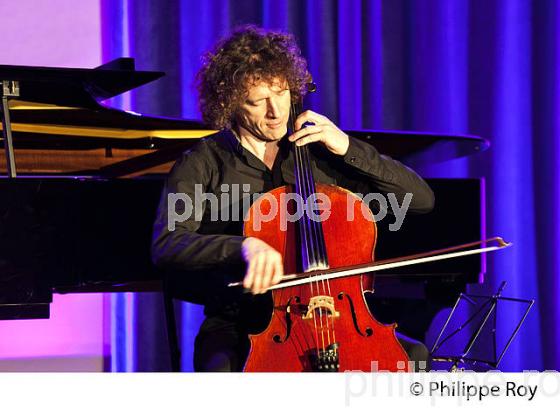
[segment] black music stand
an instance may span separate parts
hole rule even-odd
[[[496,369],[500,363],[510,345],[520,329],[534,303],[534,300],[502,297],[501,294],[506,285],[504,280],[495,295],[490,296],[467,294],[461,293],[440,332],[431,350],[432,360],[436,362],[448,362],[452,364],[449,370],[453,372],[464,369],[459,368],[459,364],[470,363],[473,365],[482,364],[492,369]],[[496,337],[497,309],[499,301],[507,301],[526,304],[527,307],[522,317],[519,321],[504,347],[499,355],[497,354]],[[442,347],[454,336],[473,323],[475,328],[461,354],[441,355],[437,355],[438,351],[443,350]],[[461,301],[469,303],[475,310],[462,324],[443,338],[442,337],[446,330]],[[489,331],[492,345],[492,359],[488,359],[477,357],[471,353],[477,343],[482,344],[488,341],[480,337],[483,331]],[[476,320],[480,320],[476,326]]]

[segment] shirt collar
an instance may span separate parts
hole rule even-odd
[[[240,140],[233,130],[229,129],[224,130],[224,131],[226,138],[226,140],[230,146],[231,150],[240,154],[244,153],[243,152],[243,148],[241,144]]]
[[[255,168],[263,170],[267,170],[266,166],[260,161],[249,151],[244,148],[241,143],[239,138],[232,129],[225,129],[224,131],[225,139],[231,150],[243,158],[244,158],[245,162]],[[280,157],[281,165],[283,173],[294,174],[292,169],[294,165],[291,149],[291,144],[287,137],[284,137],[279,144],[280,149],[278,154]],[[290,180],[293,178],[289,178],[291,183],[294,183]]]

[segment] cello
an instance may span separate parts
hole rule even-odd
[[[354,370],[369,371],[409,371],[411,367],[408,356],[395,336],[396,324],[384,325],[376,320],[366,304],[364,293],[373,287],[373,273],[333,279],[326,278],[322,273],[329,269],[371,263],[374,258],[377,230],[371,210],[354,194],[338,186],[314,183],[309,148],[293,144],[295,163],[295,186],[279,187],[259,197],[251,207],[244,222],[244,235],[261,239],[281,253],[284,265],[284,272],[288,275],[303,271],[311,278],[307,284],[272,290],[273,308],[269,324],[259,335],[249,335],[251,347],[244,369],[248,372],[297,372],[304,371],[333,372]],[[289,128],[295,131],[295,120],[301,112],[301,102],[291,104]],[[285,215],[276,208],[278,204],[284,204],[290,216],[299,215],[295,221],[287,221]],[[353,207],[352,221],[347,217],[349,206]],[[274,218],[265,220],[261,216],[270,214],[276,213]]]

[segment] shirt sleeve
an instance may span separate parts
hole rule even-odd
[[[211,192],[209,189],[212,177],[217,171],[217,164],[213,164],[207,151],[203,144],[198,144],[196,149],[185,153],[175,164],[166,181],[159,204],[153,230],[152,243],[152,261],[158,268],[178,270],[202,270],[215,267],[222,267],[227,264],[236,264],[243,263],[241,251],[243,236],[219,234],[202,234],[198,232],[200,228],[207,201],[201,201],[201,208],[197,212],[194,205],[196,192]],[[188,205],[190,199],[192,206]]]
[[[369,190],[376,189],[379,193],[388,194],[393,193],[399,202],[402,203],[407,193],[413,194],[408,210],[414,213],[427,213],[433,209],[435,200],[433,192],[426,182],[415,172],[398,161],[394,160],[387,156],[381,155],[373,145],[350,136],[348,152],[343,156],[343,162],[362,176],[369,186],[374,185]],[[352,189],[353,181],[347,180],[343,175],[344,183]]]

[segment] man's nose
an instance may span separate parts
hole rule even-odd
[[[280,116],[279,106],[277,102],[273,99],[269,99],[268,102],[268,106],[267,115],[271,118],[279,118]]]

